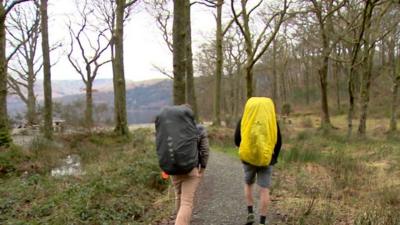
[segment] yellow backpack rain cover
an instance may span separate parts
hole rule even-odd
[[[241,141],[239,149],[239,155],[241,160],[255,166],[269,166],[277,139],[277,126],[274,103],[270,98],[260,97],[252,97],[246,103],[243,116],[241,122]]]

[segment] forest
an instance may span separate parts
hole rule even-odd
[[[159,104],[171,105],[190,104],[198,121],[207,125],[214,163],[210,169],[224,177],[236,177],[234,171],[240,162],[233,144],[233,130],[242,114],[246,100],[257,95],[273,98],[283,137],[283,153],[277,166],[272,191],[272,212],[273,224],[311,224],[400,225],[400,133],[398,129],[400,70],[400,0],[196,0],[78,0],[71,2],[76,8],[76,16],[65,22],[68,35],[63,42],[50,41],[49,24],[52,14],[50,5],[58,5],[56,0],[0,0],[0,224],[169,224],[173,206],[170,183],[160,178],[155,151],[153,120],[142,128],[128,123],[128,115],[133,106],[131,94],[127,97],[126,65],[136,63],[124,57],[127,51],[138,51],[124,47],[131,41],[126,35],[127,24],[136,23],[132,17],[135,13],[144,12],[151,16],[153,25],[171,56],[169,69],[154,64],[154,68],[166,78],[148,93],[144,88],[131,93],[144,93],[154,102],[139,102],[155,112]],[[53,68],[61,57],[69,63],[72,72],[80,77],[83,85],[84,101],[80,104],[62,106],[54,100],[52,86]],[[108,65],[112,70],[112,86],[111,119],[105,119],[105,105],[96,105],[94,84],[100,70]],[[17,135],[12,127],[8,101],[9,96],[16,96],[25,104],[24,129]],[[193,14],[197,9],[206,12],[216,22],[206,27],[210,32],[194,45]],[[200,209],[195,211],[194,224],[237,224],[236,220],[217,221],[217,216]],[[68,120],[80,123],[66,124],[68,132],[63,132],[54,115],[60,111],[70,112]],[[67,175],[54,175],[56,169],[71,161],[79,169]],[[213,186],[212,174],[205,177],[204,183],[217,189],[231,187],[235,181],[228,180],[219,186]],[[227,210],[238,202],[227,198]],[[39,81],[43,87],[38,94],[35,87]],[[169,104],[167,97],[166,90],[171,92]],[[232,171],[222,170],[230,164]],[[211,201],[204,204],[219,205]]]

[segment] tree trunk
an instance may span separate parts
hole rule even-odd
[[[185,64],[186,66],[186,91],[187,103],[191,106],[195,116],[196,121],[198,121],[198,115],[197,100],[196,96],[194,80],[193,67],[192,45],[191,28],[191,11],[190,0],[186,0],[185,2],[186,6],[186,24],[187,28],[186,43],[186,59],[187,59]]]
[[[44,79],[43,77],[44,95],[44,125],[43,129],[45,138],[52,140],[53,136],[52,111],[52,97],[51,74],[51,68],[50,57],[49,40],[48,27],[47,0],[41,0],[40,11],[41,9],[41,19],[42,41],[43,65]]]
[[[306,104],[309,105],[310,103],[310,71],[309,60],[304,51],[305,50],[301,50],[303,51],[302,55],[304,60],[304,82],[305,90]]]
[[[365,32],[368,33],[364,36],[368,36],[369,31],[371,24],[372,13],[374,7],[371,1],[367,0],[365,3],[365,7],[363,11],[363,20],[360,33],[356,43],[355,44],[352,51],[352,56],[350,68],[349,73],[348,90],[349,94],[349,101],[348,124],[348,133],[347,135],[350,139],[352,132],[352,122],[354,114],[355,104],[354,105],[355,99],[356,81],[356,77],[357,71],[355,70],[355,66],[359,51],[361,46],[361,42]]]
[[[32,125],[37,123],[36,112],[36,97],[34,91],[34,79],[32,73],[34,73],[33,70],[29,69],[30,70],[28,80],[28,88],[27,86],[28,92],[27,113],[26,117],[29,125]]]
[[[331,125],[328,104],[328,90],[327,75],[328,69],[329,57],[325,56],[324,57],[323,64],[319,72],[320,77],[321,93],[321,101],[322,111],[321,126],[324,127],[328,126],[329,128]]]
[[[123,26],[124,18],[125,0],[117,0],[116,15],[116,28],[114,34],[115,48],[114,71],[115,90],[116,110],[116,123],[115,132],[121,136],[125,136],[129,135],[129,132],[127,124],[126,99],[125,75],[124,74],[124,61],[123,56],[124,52],[123,47]]]
[[[373,61],[374,51],[372,46],[371,49],[367,49],[365,54],[367,54],[363,72],[360,96],[360,120],[358,130],[358,134],[363,137],[366,135],[366,125],[368,108],[370,93],[371,80],[373,64]],[[368,33],[365,41],[367,48],[370,48],[369,35]]]
[[[338,112],[342,111],[341,110],[341,106],[340,89],[340,79],[339,74],[341,70],[340,71],[340,66],[339,62],[334,62],[332,66],[333,75],[335,80],[336,88],[335,86],[336,92],[336,103]],[[340,49],[339,49],[336,55],[338,57],[340,57]]]
[[[223,74],[223,48],[222,44],[223,40],[222,27],[222,5],[223,1],[222,0],[218,0],[217,4],[216,31],[216,63],[215,82],[215,86],[214,109],[214,125],[220,126],[221,124],[220,112],[221,110],[221,82]]]
[[[241,66],[240,68],[241,63],[239,62],[234,62],[236,63],[237,71],[235,72],[234,79],[235,84],[234,87],[236,91],[235,92],[234,105],[233,118],[238,119],[239,115],[239,107],[241,107],[241,103],[242,95],[243,90],[241,82],[242,76],[243,76]]]
[[[395,39],[395,30],[389,42],[389,61],[391,68],[391,74],[393,82],[392,89],[392,99],[391,106],[390,125],[389,132],[393,132],[397,131],[397,117],[398,97],[398,90],[400,83],[400,69],[396,71],[395,50],[396,46]],[[399,65],[398,65],[400,68],[400,57],[398,59],[399,61]]]
[[[369,95],[371,82],[372,70],[373,66],[374,48],[374,43],[371,44],[371,23],[372,13],[374,5],[367,0],[367,15],[364,22],[365,22],[364,50],[363,71],[360,89],[360,117],[358,131],[358,135],[365,138],[366,132],[366,125],[368,108],[369,100]]]
[[[93,84],[91,80],[88,80],[86,83],[86,100],[85,119],[85,123],[87,127],[88,128],[90,129],[92,127],[93,123],[93,103],[92,88]]]
[[[280,108],[278,106],[278,85],[277,66],[276,60],[277,52],[277,41],[274,39],[272,43],[273,43],[272,54],[272,77],[273,75],[272,84],[272,97],[275,104],[276,108]]]
[[[253,44],[251,38],[251,34],[249,24],[250,19],[248,14],[246,8],[247,1],[243,0],[241,0],[242,10],[242,14],[244,34],[243,34],[245,38],[245,49],[247,57],[246,58],[245,70],[246,72],[245,76],[246,80],[246,95],[247,99],[251,98],[253,95],[253,65],[254,57]]]
[[[249,66],[249,62],[248,60],[246,67],[246,93],[247,99],[253,97],[253,70],[251,66]]]
[[[398,98],[398,90],[400,83],[400,75],[399,72],[393,82],[392,91],[392,101],[391,112],[390,123],[390,127],[389,131],[392,132],[398,131],[397,130],[397,116]]]
[[[185,4],[186,0],[174,0],[173,33],[173,73],[174,77],[173,82],[173,99],[174,105],[179,105],[184,104],[186,99],[185,95],[186,87],[185,81],[186,71],[186,62],[185,58],[186,56],[185,52],[186,44],[186,33],[185,8]]]
[[[114,104],[114,121],[115,127],[114,129],[116,132],[117,128],[117,123],[119,115],[118,112],[120,111],[118,101],[117,95],[118,97],[117,90],[117,78],[116,73],[117,73],[115,65],[115,28],[113,28],[112,33],[112,37],[110,42],[111,60],[113,75],[113,86]]]
[[[281,71],[280,72],[281,88],[281,94],[282,106],[287,103],[287,86],[286,84],[287,80],[286,75],[284,70],[284,66],[283,66]]]
[[[5,20],[0,21],[0,146],[8,146],[11,141],[12,141],[10,136],[9,129],[8,119],[7,104],[7,73],[6,50],[6,41]],[[0,3],[0,14],[2,18],[5,13],[3,5],[3,1],[1,0]]]
[[[353,62],[351,66],[350,64],[349,73],[348,86],[349,101],[349,105],[347,123],[348,125],[347,138],[350,138],[352,134],[353,125],[353,121],[355,105],[355,98],[354,94],[355,90],[355,72],[354,66]]]
[[[329,59],[328,44],[326,43],[324,45],[323,55],[323,59],[321,67],[318,72],[319,72],[320,87],[321,93],[321,106],[322,110],[321,119],[321,127],[330,127],[332,126],[330,120],[328,102],[328,82],[327,78],[328,74]],[[324,40],[325,43],[327,40]]]

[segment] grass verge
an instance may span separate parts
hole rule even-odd
[[[141,129],[134,132],[132,139],[128,140],[117,137],[110,133],[73,135],[58,139],[56,144],[46,143],[41,140],[34,140],[28,152],[15,147],[6,150],[2,150],[0,154],[0,166],[2,173],[0,180],[0,224],[121,224],[149,224],[170,213],[169,198],[165,197],[168,183],[161,179],[152,138],[152,130]],[[75,176],[53,177],[49,174],[52,167],[59,163],[60,159],[69,154],[77,154],[81,157],[84,174]]]

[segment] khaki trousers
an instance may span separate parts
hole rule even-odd
[[[189,225],[191,219],[193,207],[194,196],[197,188],[201,180],[201,176],[199,173],[198,168],[194,168],[192,171],[187,174],[183,175],[177,175],[171,176],[172,180],[175,190],[175,202],[177,213],[177,217],[174,225]]]

